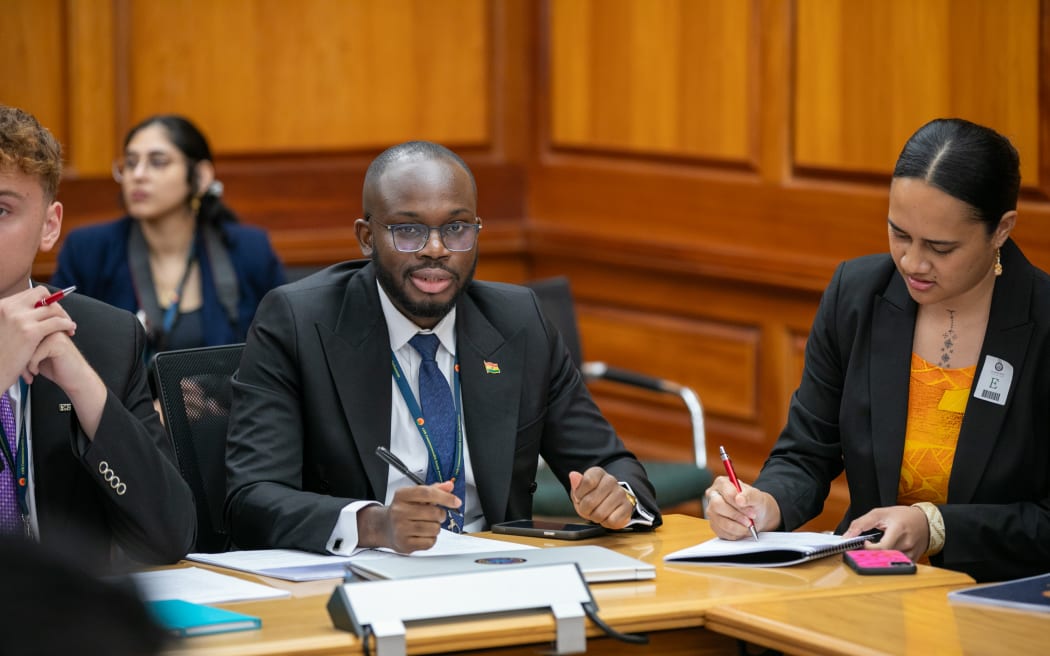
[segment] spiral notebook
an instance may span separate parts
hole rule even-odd
[[[863,548],[865,540],[877,541],[881,534],[881,530],[852,538],[844,538],[839,535],[811,532],[761,532],[757,541],[750,538],[733,541],[716,538],[666,555],[664,561],[726,566],[775,567],[788,566],[807,562],[853,549]]]

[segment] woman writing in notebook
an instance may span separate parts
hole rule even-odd
[[[71,231],[62,248],[51,284],[63,287],[76,284],[78,291],[138,314],[147,330],[151,352],[243,341],[258,304],[265,292],[286,281],[283,269],[264,231],[238,224],[235,214],[221,202],[221,184],[217,183],[210,148],[203,134],[186,118],[175,115],[160,115],[147,118],[131,129],[125,140],[123,155],[114,166],[114,177],[121,185],[123,203],[128,215],[113,222]]]
[[[832,480],[844,470],[850,493],[850,506],[838,529],[850,537],[875,527],[885,532],[881,541],[869,548],[893,548],[984,580],[1016,578],[1050,570],[1050,277],[1028,262],[1010,236],[1016,222],[1020,179],[1018,154],[1008,140],[992,130],[960,119],[939,119],[924,125],[908,140],[896,164],[889,193],[888,222],[889,252],[841,263],[825,291],[808,340],[802,382],[791,400],[788,422],[756,481],[738,493],[726,476],[717,478],[705,494],[706,515],[716,533],[725,540],[749,537],[749,518],[760,531],[794,530],[820,513]]]

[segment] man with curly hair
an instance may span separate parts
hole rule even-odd
[[[138,321],[129,313],[76,294],[51,303],[44,301],[55,291],[30,279],[36,252],[52,250],[59,237],[64,207],[55,200],[62,171],[61,148],[56,139],[27,112],[0,104],[0,420],[0,532],[17,534],[74,552],[86,566],[112,566],[123,560],[147,563],[174,563],[192,547],[195,534],[195,514],[192,495],[175,465],[172,451],[153,407],[142,360],[144,333]]]

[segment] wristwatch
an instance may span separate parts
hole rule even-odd
[[[620,484],[625,493],[628,500],[632,507],[632,511],[637,508],[638,502],[636,495],[624,484],[621,482]]]

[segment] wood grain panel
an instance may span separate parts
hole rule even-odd
[[[67,159],[70,165],[70,175],[83,176],[109,176],[111,165],[123,135],[117,135],[116,103],[115,25],[114,4],[111,0],[75,0],[67,4],[69,11],[69,68],[68,93],[69,131]]]
[[[1021,155],[1023,181],[1032,187],[1039,184],[1039,142],[1040,0],[1007,0],[991,3],[980,0],[887,0],[880,2],[856,2],[849,0],[799,0],[797,4],[797,82],[795,116],[795,162],[800,166],[839,171],[890,172],[904,142],[921,124],[940,116],[959,116],[993,127],[1011,138]]]
[[[66,79],[65,18],[63,0],[10,0],[3,3],[3,17],[0,21],[0,62],[5,62],[0,68],[0,102],[30,112],[64,144],[67,142],[66,104],[64,83]]]
[[[130,115],[133,120],[155,112],[181,112],[193,117],[206,129],[217,152],[247,152],[329,150],[384,146],[414,138],[425,138],[451,144],[479,144],[489,140],[490,30],[488,4],[483,0],[391,0],[387,1],[283,0],[188,0],[178,3],[134,2],[130,8]]]
[[[552,142],[557,146],[587,149],[622,150],[639,153],[744,161],[754,159],[751,123],[753,112],[752,80],[756,66],[748,45],[755,39],[752,3],[715,0],[654,0],[648,3],[631,0],[551,0],[549,16]]]
[[[751,327],[714,324],[710,322],[690,321],[578,304],[577,309],[580,328],[588,359],[603,361],[654,376],[666,378],[693,388],[712,412],[729,417],[748,420],[757,419],[757,331]]]

